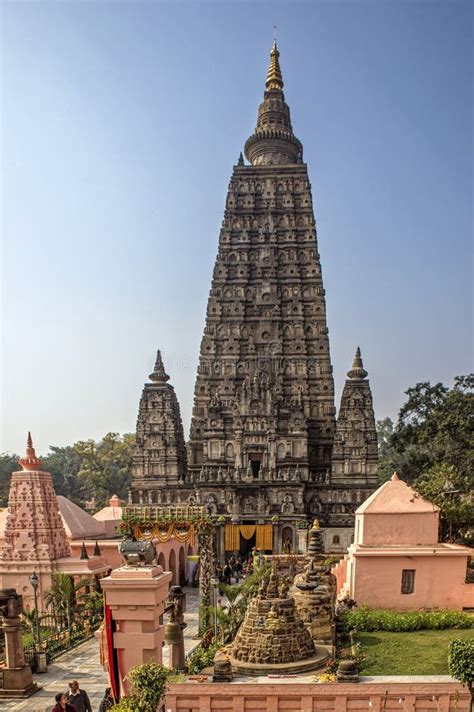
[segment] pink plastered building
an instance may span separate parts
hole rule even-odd
[[[38,578],[38,603],[41,610],[45,608],[44,599],[45,593],[51,586],[54,573],[68,574],[77,581],[84,579],[100,579],[124,564],[118,548],[120,538],[117,529],[122,517],[121,500],[115,495],[109,500],[109,505],[92,516],[66,497],[56,495],[51,474],[43,471],[29,433],[25,456],[20,459],[21,471],[14,472],[11,478],[8,507],[0,513],[0,587],[13,587],[23,596],[24,609],[32,609],[34,602],[30,577],[34,571]],[[171,585],[183,583],[189,578],[188,573],[187,557],[192,551],[188,542],[182,543],[173,538],[165,543],[155,542],[159,564],[164,571],[171,571]]]
[[[355,523],[355,539],[343,560],[332,569],[337,581],[339,599],[348,596],[357,601],[358,605],[399,610],[431,609],[436,608],[465,609],[474,608],[474,585],[466,582],[467,565],[472,552],[468,547],[438,542],[439,520],[439,508],[427,501],[395,474],[380,487],[356,510]]]

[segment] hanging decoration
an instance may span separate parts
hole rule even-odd
[[[154,540],[160,543],[165,543],[174,538],[181,543],[188,542],[195,547],[197,535],[201,530],[212,527],[212,521],[202,507],[184,506],[169,507],[125,507],[122,516],[122,521],[119,527],[120,533],[126,538],[130,538],[137,541],[141,540],[150,541]]]
[[[156,540],[161,543],[165,543],[174,538],[181,543],[189,542],[193,546],[195,546],[196,540],[196,529],[194,523],[184,522],[165,522],[150,526],[143,524],[130,524],[134,540],[142,540],[149,541]]]
[[[273,551],[273,526],[270,524],[256,525],[240,524],[242,525],[230,524],[225,524],[225,542],[224,540],[225,551],[239,551],[240,547],[240,535],[246,540],[251,539],[255,533],[256,537],[255,544],[257,549],[264,551]]]
[[[200,597],[199,628],[203,632],[208,629],[211,621],[210,613],[211,597],[211,582],[213,555],[213,539],[212,532],[214,521],[203,507],[191,506],[144,506],[136,507],[132,506],[123,508],[122,521],[118,528],[124,539],[154,541],[165,543],[174,538],[181,543],[188,542],[194,547],[198,540],[200,576],[199,574]]]

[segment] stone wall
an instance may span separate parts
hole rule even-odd
[[[324,547],[324,551],[328,554],[337,553],[345,553],[353,541],[354,533],[354,527],[331,527],[329,528],[322,528],[322,536]]]
[[[164,709],[170,712],[245,712],[346,712],[380,712],[384,710],[388,712],[469,712],[469,695],[466,689],[453,682],[425,682],[373,682],[357,684],[298,684],[290,683],[268,684],[264,683],[200,684],[171,684],[165,702]]]

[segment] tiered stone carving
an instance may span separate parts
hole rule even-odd
[[[246,154],[252,165],[236,165],[230,184],[209,301],[196,384],[189,447],[189,471],[204,504],[211,494],[216,498],[217,512],[229,519],[237,513],[248,519],[268,521],[273,514],[289,521],[306,514],[307,488],[323,479],[330,466],[332,440],[334,432],[334,390],[329,348],[325,300],[307,167],[301,162],[302,148],[292,131],[289,109],[285,102],[277,47],[273,46],[264,99],[259,108],[256,131],[246,143]]]
[[[328,524],[337,524],[345,521],[352,523],[354,510],[377,488],[378,454],[376,428],[371,390],[366,371],[363,366],[360,349],[357,348],[352,367],[348,372],[341,399],[333,447],[331,483],[336,500],[330,510]],[[352,492],[357,497],[347,497]]]
[[[315,522],[310,532],[310,540],[308,548],[307,563],[304,572],[295,577],[295,585],[292,589],[291,594],[294,598],[297,610],[311,636],[314,641],[330,645],[334,643],[334,622],[335,586],[331,580],[334,578],[323,565],[321,561],[323,550],[319,525]]]
[[[140,409],[133,483],[134,501],[149,504],[145,490],[164,488],[157,497],[206,506],[211,514],[223,517],[227,525],[233,522],[264,524],[280,519],[273,529],[273,551],[280,552],[286,539],[293,551],[296,547],[295,520],[319,518],[322,525],[353,527],[353,510],[367,495],[368,479],[344,481],[333,487],[331,470],[335,429],[334,389],[326,315],[325,297],[309,178],[301,144],[293,132],[289,108],[285,101],[277,44],[273,45],[263,101],[259,106],[256,130],[245,143],[246,165],[241,154],[230,181],[209,298],[194,394],[194,403],[188,448],[188,475],[178,436],[175,473],[171,473],[165,442],[153,445],[151,405],[151,386],[146,386]],[[173,433],[180,431],[175,417]]]
[[[244,619],[230,651],[232,668],[237,673],[251,675],[259,675],[282,671],[291,672],[300,672],[321,667],[329,657],[326,649],[316,647],[309,633],[297,612],[294,601],[288,594],[288,585],[273,572],[267,585],[263,580],[256,597],[251,600]]]
[[[145,384],[140,402],[136,434],[136,445],[133,457],[132,482],[132,497],[134,502],[142,504],[165,503],[172,501],[170,487],[178,485],[186,479],[186,452],[180,411],[174,388],[168,383],[169,377],[165,371],[160,351],[158,349],[154,371],[149,375],[150,382]]]

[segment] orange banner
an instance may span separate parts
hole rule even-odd
[[[273,551],[273,527],[270,523],[270,525],[256,525],[256,548],[260,550]]]
[[[240,537],[239,528],[237,525],[227,524],[225,527],[225,551],[238,551],[240,547]]]

